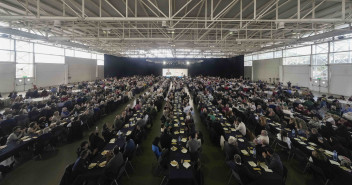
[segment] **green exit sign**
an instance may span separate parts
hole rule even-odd
[[[23,78],[27,78],[27,76],[23,76]]]

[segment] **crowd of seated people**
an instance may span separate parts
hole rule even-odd
[[[12,93],[11,96],[12,103],[10,107],[5,108],[0,115],[0,145],[4,145],[5,149],[10,146],[15,147],[24,142],[20,139],[25,136],[29,136],[33,139],[41,135],[49,133],[48,138],[50,144],[55,145],[58,143],[70,142],[82,138],[83,129],[91,127],[100,117],[113,111],[120,105],[129,100],[128,95],[130,92],[134,95],[140,92],[160,79],[160,77],[149,76],[145,77],[134,76],[119,79],[115,78],[110,78],[88,82],[81,82],[70,85],[60,85],[59,88],[53,87],[48,92],[49,98],[42,101],[26,101],[37,96],[32,95],[37,89],[28,91],[26,97],[17,96],[17,93]],[[11,157],[6,160],[1,162],[1,164],[7,166],[13,163],[15,158]],[[42,151],[43,147],[38,148],[39,141],[28,147],[30,152],[32,147],[36,150]],[[71,89],[79,89],[75,92]],[[38,154],[38,151],[33,152]]]
[[[318,146],[330,151],[335,151],[340,155],[345,156],[347,160],[352,159],[351,124],[352,122],[346,114],[352,114],[349,104],[342,106],[338,98],[327,97],[324,95],[321,97],[314,97],[312,92],[308,90],[299,90],[293,87],[286,87],[281,84],[269,84],[262,82],[252,83],[251,81],[239,79],[228,79],[216,77],[196,77],[189,85],[190,91],[196,99],[199,108],[202,121],[210,128],[210,136],[215,140],[214,143],[219,143],[220,136],[224,134],[221,125],[216,121],[213,110],[208,110],[203,96],[208,100],[229,120],[235,120],[234,125],[236,129],[249,138],[255,137],[252,144],[256,145],[257,152],[261,152],[269,151],[266,156],[272,156],[272,152],[270,152],[270,145],[275,139],[285,142],[290,150],[292,143],[288,133],[283,130],[277,135],[272,133],[267,123],[267,117],[274,123],[279,123],[282,129],[287,128],[294,130],[296,134],[307,138],[309,142],[316,143]],[[244,123],[242,127],[236,120],[241,117]],[[282,166],[279,171],[282,177]],[[246,133],[245,130],[250,130],[250,133]],[[228,113],[230,109],[234,113]],[[227,140],[225,146],[230,142]],[[273,138],[269,137],[271,133]],[[234,158],[230,156],[230,159]]]
[[[77,160],[67,168],[65,173],[70,175],[64,175],[60,185],[69,184],[79,185],[86,184],[110,184],[127,159],[132,160],[136,150],[137,150],[137,145],[142,143],[142,138],[145,137],[145,131],[147,128],[147,124],[152,122],[160,108],[158,105],[162,105],[163,100],[166,94],[166,90],[169,82],[166,80],[161,80],[156,83],[136,99],[136,106],[127,105],[121,114],[116,115],[113,123],[104,123],[102,129],[103,130],[95,129],[90,135],[88,141],[83,141],[77,150]],[[136,122],[136,128],[132,131],[130,135],[125,136],[123,147],[118,147],[116,146],[104,156],[108,164],[101,170],[89,170],[88,166],[101,152],[111,139],[115,138],[118,133],[125,125],[129,123],[130,118],[138,111],[143,110],[143,119]]]

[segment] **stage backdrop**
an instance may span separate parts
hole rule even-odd
[[[204,62],[195,64],[185,65],[174,65],[176,64],[167,65],[159,64],[151,62],[147,62],[145,58],[134,58],[118,57],[109,55],[105,55],[104,70],[104,77],[120,77],[138,75],[149,75],[162,76],[162,68],[181,68],[188,69],[188,76],[196,76],[200,75],[207,76],[216,76],[230,78],[238,78],[244,75],[244,56],[239,56],[231,58],[214,58],[198,59]],[[160,59],[158,60],[172,61],[172,59]],[[191,59],[183,59],[186,60],[193,60]],[[182,60],[181,58],[176,60]]]

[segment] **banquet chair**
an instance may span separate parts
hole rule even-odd
[[[292,158],[294,154],[293,146],[291,146],[291,149],[289,148],[287,143],[283,141],[277,139],[276,142],[274,149],[274,151],[276,151],[277,147],[281,149],[281,151],[282,151],[288,154],[288,159],[289,161],[291,156]]]
[[[284,164],[283,166],[283,179],[282,177],[283,182],[282,185],[285,185],[287,179],[288,171],[288,170]]]
[[[234,178],[235,178],[238,184],[243,185],[244,185],[241,180],[240,176],[239,175],[235,170],[231,170],[231,174],[230,178],[228,182],[228,185],[229,185],[233,177]]]

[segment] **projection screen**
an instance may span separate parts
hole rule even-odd
[[[183,69],[167,68],[163,68],[163,76],[170,77],[181,77],[188,76],[188,69]]]

